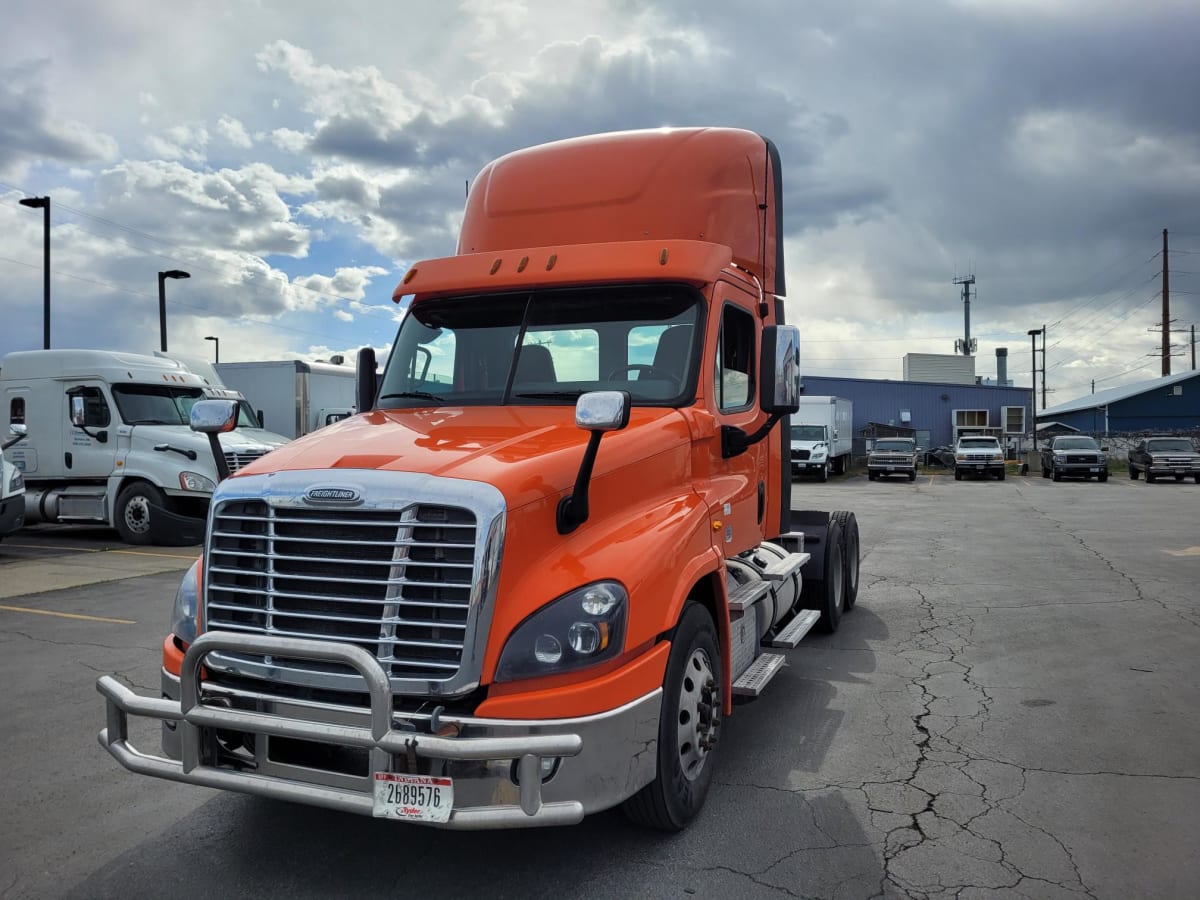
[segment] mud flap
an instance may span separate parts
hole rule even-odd
[[[205,533],[206,519],[179,515],[155,504],[150,504],[150,529],[151,543],[160,546],[187,546],[203,543]]]

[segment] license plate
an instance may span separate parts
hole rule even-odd
[[[887,466],[886,469],[887,472],[893,472],[895,471],[895,467],[893,466]]]
[[[1102,470],[1098,467],[1091,467],[1090,472],[1094,473],[1098,473]]]
[[[382,818],[427,821],[441,823],[448,821],[453,805],[453,783],[451,778],[379,772],[374,774],[373,815]]]

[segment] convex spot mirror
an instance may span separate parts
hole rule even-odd
[[[760,383],[760,405],[763,411],[769,414],[788,415],[798,411],[800,394],[799,331],[797,327],[789,325],[764,326],[762,337]]]
[[[219,399],[197,401],[192,407],[190,417],[190,426],[192,430],[200,433],[217,434],[233,431],[237,423],[238,405],[236,401]]]

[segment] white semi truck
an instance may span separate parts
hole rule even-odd
[[[851,462],[853,431],[853,405],[850,399],[832,396],[802,396],[798,411],[792,415],[790,424],[791,466],[793,475],[804,474],[814,475],[819,481],[826,481],[830,474],[845,474]]]
[[[355,371],[353,367],[330,363],[295,360],[273,360],[218,363],[215,367],[221,383],[242,393],[260,418],[262,425],[290,438],[296,438],[353,415],[355,400]]]
[[[242,405],[239,431],[220,437],[225,461],[231,472],[286,442],[286,437],[262,430],[240,393],[210,385],[174,359],[100,350],[61,349],[12,352],[0,364],[0,422],[7,433],[13,426],[24,427],[27,438],[7,452],[12,462],[21,470],[25,486],[25,522],[99,523],[115,527],[126,543],[189,544],[201,541],[209,501],[219,476],[206,438],[191,431],[188,424],[191,406],[199,399],[234,399]]]

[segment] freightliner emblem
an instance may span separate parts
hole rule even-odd
[[[354,503],[360,501],[360,493],[357,489],[342,487],[315,487],[308,490],[305,495],[306,501],[314,503]]]

